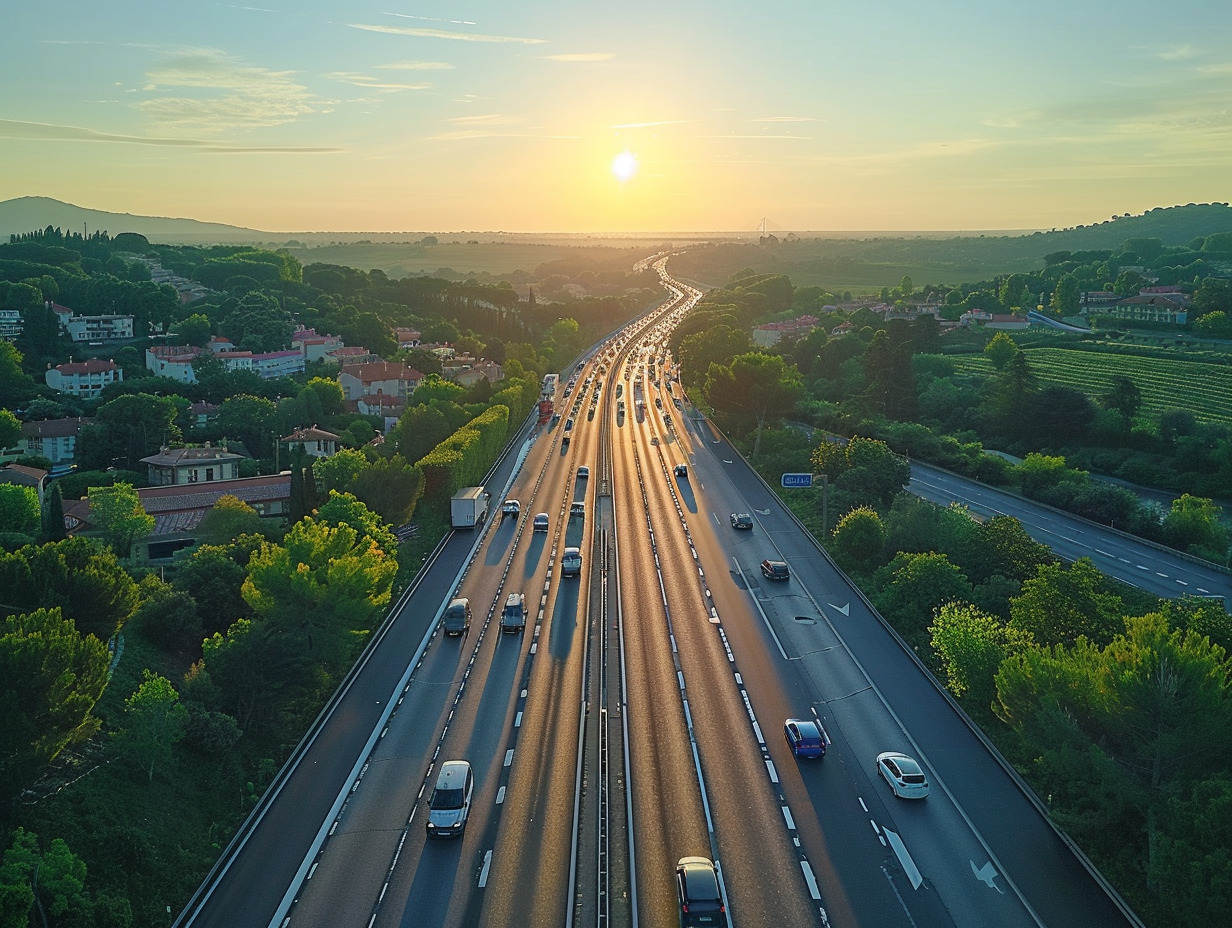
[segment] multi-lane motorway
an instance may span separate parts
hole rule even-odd
[[[410,590],[177,924],[232,926],[676,925],[680,916],[674,870],[678,857],[697,855],[715,860],[732,925],[1115,926],[1135,924],[1047,822],[1042,809],[722,437],[680,403],[665,345],[669,330],[700,294],[671,278],[657,262],[671,298],[567,371],[556,395],[559,424],[524,428],[488,479],[494,514],[474,532],[454,532]],[[467,759],[476,775],[473,805],[464,835],[449,841],[426,838],[426,805],[436,771],[448,759]],[[933,785],[927,800],[897,800],[872,768],[875,756],[892,749],[920,759]],[[783,719],[815,713],[832,741],[822,759],[796,760],[782,737]],[[475,614],[469,635],[447,638],[437,627],[443,606],[454,595],[468,596]],[[524,632],[501,633],[499,610],[509,592],[525,593],[529,615]],[[562,577],[560,555],[571,544],[584,551],[580,577]],[[786,560],[791,579],[766,581],[757,567],[765,557]],[[754,514],[753,531],[734,531],[727,516],[736,511]],[[500,502],[519,499],[521,514],[501,519]],[[532,516],[547,513],[548,532],[532,531]]]

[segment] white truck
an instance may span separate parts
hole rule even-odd
[[[490,497],[483,486],[462,488],[451,498],[451,522],[453,528],[473,528],[483,521],[487,515]]]

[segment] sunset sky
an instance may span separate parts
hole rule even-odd
[[[45,195],[91,209],[201,219],[272,231],[753,231],[764,218],[773,231],[1043,229],[1089,223],[1160,206],[1232,200],[1232,5],[1225,0],[1038,2],[1013,4],[988,0],[736,3],[731,0],[625,0],[611,3],[448,0],[420,3],[309,0],[251,5],[202,2],[41,0],[5,5],[0,56],[0,199]]]

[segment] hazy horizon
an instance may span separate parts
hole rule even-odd
[[[764,216],[770,229],[879,233],[1029,231],[1094,223],[1126,212],[1231,198],[1232,14],[1224,2],[1189,0],[1162,12],[1144,3],[1040,4],[1015,9],[951,0],[925,6],[891,0],[874,8],[829,6],[796,0],[757,10],[728,0],[568,9],[540,2],[520,9],[486,0],[402,10],[361,0],[345,5],[309,0],[285,8],[159,4],[138,0],[114,8],[56,0],[16,6],[6,18],[6,54],[0,62],[0,199],[42,195],[103,211],[178,216],[260,230],[515,230],[527,234],[665,234],[653,230],[757,230]]]

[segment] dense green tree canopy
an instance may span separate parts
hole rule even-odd
[[[0,620],[0,715],[6,722],[0,726],[0,785],[5,796],[13,796],[18,785],[27,784],[41,765],[51,762],[67,745],[86,739],[97,730],[99,722],[91,713],[106,684],[109,659],[105,645],[92,635],[84,635],[56,608],[11,615]]]

